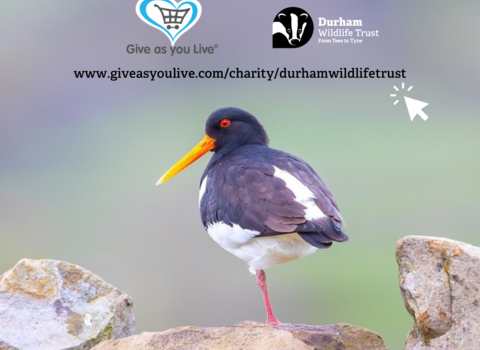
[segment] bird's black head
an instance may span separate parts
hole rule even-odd
[[[206,124],[206,135],[194,148],[163,175],[157,184],[161,184],[177,174],[203,155],[210,151],[216,152],[212,159],[221,157],[234,149],[247,145],[268,145],[268,137],[263,127],[255,117],[247,112],[235,107],[228,107],[215,110],[208,118]]]
[[[225,151],[226,149],[231,150],[246,145],[255,144],[268,145],[269,140],[265,130],[255,116],[239,108],[233,107],[227,107],[218,109],[211,113],[206,122],[205,134],[215,139],[215,148],[211,151],[216,152],[221,150]]]

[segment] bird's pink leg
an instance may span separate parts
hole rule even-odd
[[[256,270],[257,284],[260,286],[262,293],[267,314],[267,323],[271,325],[279,325],[281,324],[275,316],[272,310],[269,299],[267,287],[266,275],[264,271],[265,270]]]

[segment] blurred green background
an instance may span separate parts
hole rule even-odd
[[[270,135],[271,146],[295,154],[312,164],[336,197],[348,226],[349,242],[267,271],[274,312],[282,322],[314,324],[350,323],[371,329],[382,335],[390,349],[401,349],[412,322],[400,297],[394,251],[397,240],[406,235],[428,235],[452,238],[479,246],[480,174],[479,61],[480,3],[424,2],[409,1],[388,3],[382,1],[294,2],[315,17],[362,19],[365,30],[380,30],[380,36],[358,45],[317,44],[317,31],[308,45],[296,50],[271,50],[271,27],[274,15],[293,2],[227,2],[201,1],[204,13],[196,26],[178,41],[178,46],[219,44],[215,54],[171,57],[167,55],[128,55],[124,49],[129,44],[169,46],[165,35],[142,22],[134,12],[136,1],[93,1],[71,2],[46,0],[40,3],[2,2],[0,9],[0,39],[2,58],[0,80],[0,273],[12,267],[20,258],[49,258],[69,261],[89,269],[133,297],[138,332],[163,330],[181,325],[220,326],[247,320],[265,320],[261,293],[244,263],[219,247],[205,233],[198,214],[198,182],[208,159],[208,155],[166,184],[153,187],[160,176],[203,137],[206,117],[216,108],[233,105],[248,110],[259,118]],[[238,68],[337,69],[341,67],[364,67],[407,71],[407,79],[391,80],[188,80],[75,80],[73,70],[110,70],[119,69],[213,69]],[[403,99],[394,107],[393,86],[403,83],[414,88],[407,96],[428,102],[426,123],[418,117],[411,123]]]

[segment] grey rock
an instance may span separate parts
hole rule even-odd
[[[175,349],[190,350],[291,350],[386,350],[383,341],[379,335],[366,329],[345,324],[339,324],[327,326],[313,326],[293,324],[284,324],[280,326],[272,326],[264,323],[244,322],[231,326],[214,328],[182,327],[156,333],[148,332],[118,340],[105,341],[96,346],[93,350],[171,350]]]
[[[0,350],[32,350],[89,349],[104,340],[121,338],[134,334],[135,323],[131,298],[104,281],[99,277],[81,267],[65,262],[50,260],[30,260],[24,259],[17,263],[15,267],[0,276]]]
[[[414,319],[414,325],[408,335],[404,350],[426,350],[480,349],[480,248],[465,243],[443,238],[415,236],[409,236],[400,240],[397,245],[396,254],[399,270],[399,279],[402,296],[407,309]]]

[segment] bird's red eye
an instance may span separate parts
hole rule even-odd
[[[224,128],[228,127],[230,125],[231,121],[228,119],[222,119],[220,123],[220,126]]]

